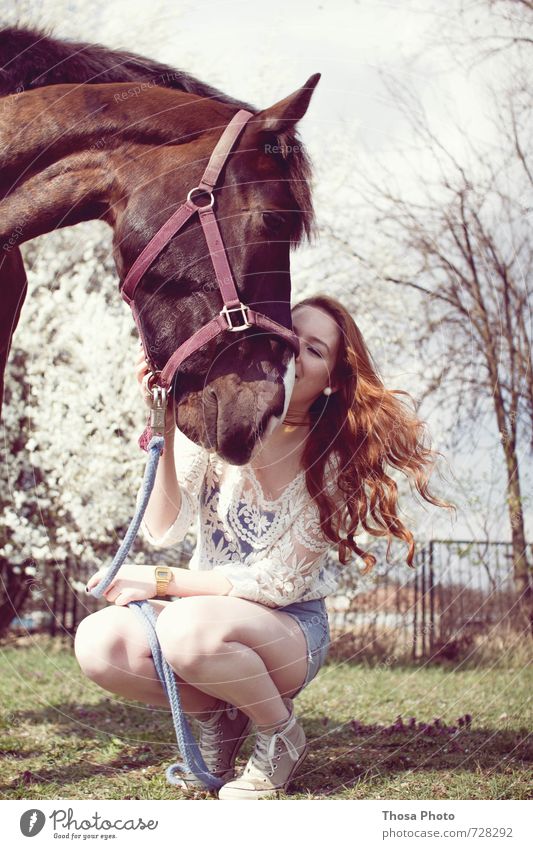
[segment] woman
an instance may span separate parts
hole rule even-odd
[[[164,452],[143,524],[144,535],[153,545],[166,546],[181,541],[195,519],[199,520],[198,544],[188,569],[172,568],[167,593],[175,601],[151,601],[157,615],[157,631],[163,654],[175,672],[184,711],[197,717],[200,728],[200,748],[209,770],[226,780],[218,795],[222,799],[273,798],[287,786],[307,753],[306,736],[295,716],[292,701],[315,676],[325,660],[330,640],[324,598],[338,587],[338,568],[327,564],[330,545],[338,545],[340,563],[345,566],[353,552],[365,562],[364,574],[373,568],[376,558],[354,542],[359,525],[371,535],[402,539],[408,546],[406,561],[412,566],[415,539],[397,515],[397,487],[386,467],[398,468],[412,481],[425,500],[441,507],[451,507],[428,492],[428,479],[437,454],[423,445],[424,425],[397,396],[408,393],[386,389],[377,374],[358,327],[340,302],[324,294],[302,300],[292,311],[293,326],[301,342],[290,403],[283,423],[263,442],[245,467],[231,466],[176,432],[172,413],[167,418],[167,439],[175,435],[175,452]],[[105,594],[111,605],[83,619],[76,634],[75,652],[83,672],[106,690],[151,704],[168,705],[141,622],[125,605],[132,600],[154,598],[157,590],[152,568],[143,565],[125,564]],[[255,748],[242,774],[235,779],[234,762],[253,722],[256,728]],[[183,788],[203,787],[194,775],[184,774]],[[137,375],[140,383],[146,373],[146,363],[139,361]],[[89,589],[100,582],[104,569],[89,580]]]

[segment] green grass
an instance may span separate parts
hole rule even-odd
[[[389,668],[329,660],[311,684],[294,702],[310,743],[310,752],[284,799],[524,799],[532,797],[531,777],[531,666],[507,657],[475,668],[414,665]],[[179,790],[167,784],[164,773],[169,764],[180,759],[169,711],[112,696],[82,676],[69,642],[41,637],[0,645],[0,679],[2,711],[0,731],[0,797],[6,799],[165,799],[186,798]],[[244,766],[253,746],[253,736],[241,751],[237,765]],[[206,792],[198,791],[193,798],[213,798]],[[403,722],[393,727],[399,714]]]

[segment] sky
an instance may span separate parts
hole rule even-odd
[[[111,47],[132,49],[187,71],[217,87],[262,109],[301,87],[314,72],[323,74],[307,113],[298,127],[312,157],[319,184],[316,196],[317,214],[328,209],[328,182],[334,173],[350,187],[351,151],[338,142],[348,136],[355,152],[365,152],[370,166],[377,156],[394,163],[397,151],[409,142],[405,119],[382,81],[385,74],[399,82],[413,84],[439,137],[449,146],[459,145],[454,121],[486,140],[490,138],[491,127],[486,114],[485,90],[488,68],[461,71],[438,42],[442,31],[458,22],[449,19],[457,5],[428,0],[400,0],[391,3],[378,0],[298,0],[263,3],[253,0],[198,0],[194,2],[119,0],[93,0],[89,7],[80,0],[16,0],[14,4],[1,0],[4,20],[52,26],[57,36],[101,42]],[[490,478],[494,475],[494,435],[481,430],[472,449],[455,457],[455,475],[470,470]],[[461,518],[455,528],[435,515],[435,533],[459,537],[472,534]],[[501,537],[508,538],[507,516],[500,506],[493,519]],[[307,265],[305,247],[292,264],[296,272]],[[430,423],[437,431],[442,422],[437,409]],[[523,456],[524,467],[531,459]],[[529,514],[530,537],[533,523]]]
[[[316,71],[323,75],[313,99],[313,106],[300,125],[308,145],[332,127],[358,129],[362,142],[383,150],[396,142],[400,116],[381,85],[380,74],[386,71],[399,79],[415,80],[418,90],[431,92],[433,115],[443,115],[451,102],[465,119],[477,124],[483,116],[472,78],[465,87],[465,78],[453,72],[450,62],[429,46],[446,5],[432,0],[398,0],[389,3],[378,0],[325,0],[321,2],[294,0],[290,3],[274,0],[266,4],[253,0],[184,1],[156,0],[149,4],[135,0],[94,0],[89,14],[81,0],[14,0],[2,0],[3,19],[11,20],[15,17],[38,24],[50,24],[58,36],[101,41],[111,47],[128,47],[187,70],[214,85],[257,106],[264,108],[302,85]]]

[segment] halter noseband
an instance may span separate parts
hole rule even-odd
[[[198,330],[176,349],[158,375],[157,382],[162,390],[169,390],[177,370],[186,358],[223,331],[237,332],[245,330],[255,325],[270,333],[280,336],[291,346],[297,355],[299,351],[299,339],[292,331],[265,315],[252,309],[240,301],[235,285],[216,218],[213,211],[214,199],[213,191],[222,168],[233,146],[252,114],[246,110],[240,110],[233,116],[214,148],[200,183],[189,191],[186,200],[159,229],[137,258],[127,273],[122,289],[122,297],[131,307],[148,360],[148,353],[134,299],[137,287],[143,275],[175,234],[180,230],[194,213],[198,212],[224,305],[219,314]],[[209,203],[199,206],[194,201],[194,195],[197,191],[210,196]],[[243,322],[236,324],[231,314],[240,314],[235,318]]]

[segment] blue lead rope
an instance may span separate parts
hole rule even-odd
[[[156,617],[154,609],[147,600],[130,602],[127,606],[136,612],[145,625],[155,667],[170,704],[179,750],[183,757],[185,763],[177,762],[167,768],[165,775],[169,784],[179,784],[176,772],[191,772],[210,789],[219,790],[225,782],[208,771],[183,711],[173,670],[163,656],[156,631]],[[104,578],[89,593],[96,598],[100,598],[112,582],[127,556],[136,537],[152,491],[159,461],[164,445],[164,436],[153,436],[148,445],[148,457],[142,485],[141,498],[123,541],[118,550]]]

